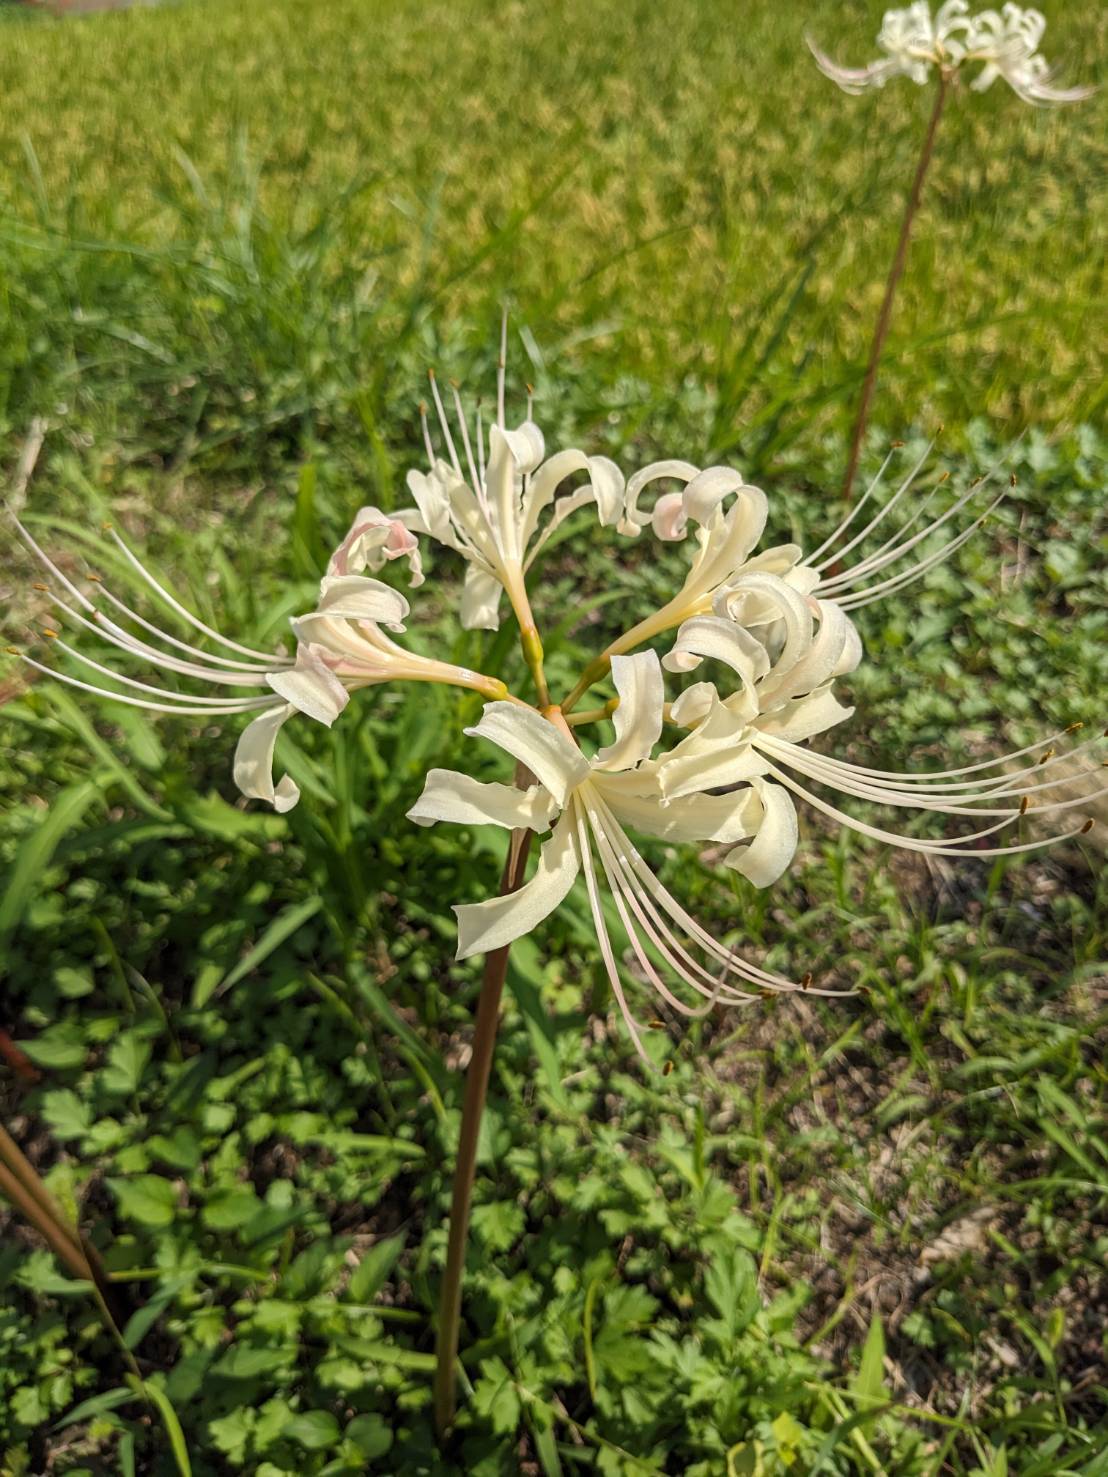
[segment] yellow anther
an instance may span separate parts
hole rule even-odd
[[[8,654],[19,656],[22,655],[20,648],[9,645],[5,649]]]
[[[58,635],[57,631],[51,628],[44,628],[42,634],[49,639],[57,639]]]
[[[86,577],[90,582],[97,583],[102,583],[102,577],[95,573],[88,573]]]
[[[656,1030],[665,1030],[666,1026],[665,1022],[657,1018],[649,1020],[648,1025],[649,1029]]]
[[[33,590],[44,592],[49,592],[49,586],[44,583],[36,582],[32,586]]]
[[[903,440],[892,440],[890,444],[891,449],[899,449],[904,447],[905,443]]]
[[[1025,794],[1021,799],[1019,810],[1021,816],[1027,813],[1027,812],[1030,807],[1030,798]]]
[[[1055,751],[1054,747],[1049,747],[1042,755],[1038,761],[1040,766],[1048,762],[1054,757]]]
[[[102,531],[111,531],[113,526],[110,521],[104,521],[101,525]]]
[[[1016,475],[1014,472],[1010,474],[1010,486],[1014,488],[1018,484],[1018,480]]]
[[[950,479],[950,471],[948,470],[943,472],[938,480],[938,485],[941,485]]]
[[[674,1069],[674,1064],[672,1059],[666,1061],[662,1069],[662,1075],[668,1077]]]
[[[1064,732],[1068,734],[1078,731],[1084,727],[1084,723],[1081,721],[1077,721],[1066,728]]]

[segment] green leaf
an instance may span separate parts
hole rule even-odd
[[[498,1357],[480,1362],[481,1376],[475,1384],[472,1400],[474,1409],[489,1421],[495,1434],[508,1436],[518,1428],[521,1411],[521,1402],[510,1371]]]
[[[271,922],[257,942],[219,984],[200,990],[199,983],[193,992],[193,1006],[200,1009],[215,993],[225,993],[260,964],[305,923],[318,912],[322,905],[322,897],[314,896],[301,903],[286,909]]]
[[[321,1410],[314,1410],[294,1416],[284,1427],[284,1434],[291,1440],[296,1442],[308,1450],[323,1450],[337,1443],[340,1433],[338,1421],[332,1413]]]
[[[880,1316],[875,1312],[869,1328],[863,1348],[858,1372],[851,1383],[851,1390],[860,1401],[869,1404],[881,1402],[887,1399],[884,1382],[885,1340]]]
[[[240,1380],[252,1380],[277,1372],[295,1358],[295,1350],[235,1344],[213,1365],[213,1372],[227,1379]]]
[[[387,1453],[393,1442],[393,1433],[381,1415],[374,1413],[357,1416],[345,1428],[344,1437],[356,1446],[360,1454],[367,1459],[374,1459]]]
[[[61,1142],[88,1134],[93,1124],[89,1105],[70,1089],[57,1089],[44,1093],[41,1113],[53,1136]]]
[[[86,1041],[77,1021],[65,1021],[50,1027],[35,1038],[21,1041],[19,1046],[35,1065],[51,1070],[67,1070],[84,1065],[87,1049]]]
[[[404,1236],[397,1236],[381,1240],[368,1249],[351,1276],[347,1289],[350,1300],[356,1303],[368,1303],[386,1282],[404,1247]]]
[[[164,1390],[156,1384],[142,1381],[134,1376],[127,1376],[128,1383],[156,1406],[169,1440],[170,1448],[180,1477],[191,1477],[192,1469],[182,1428],[178,1416]]]
[[[178,1214],[177,1191],[171,1182],[153,1174],[143,1174],[128,1179],[110,1178],[106,1181],[115,1195],[122,1217],[152,1228],[164,1229],[171,1225]]]
[[[151,1045],[134,1030],[124,1032],[109,1048],[106,1065],[100,1075],[100,1084],[109,1094],[130,1097],[136,1092],[151,1054]]]
[[[550,1018],[542,1002],[541,990],[544,980],[539,951],[532,938],[525,936],[516,941],[509,955],[507,983],[526,1022],[531,1041],[540,1065],[545,1086],[558,1106],[568,1113],[570,1104],[562,1083],[562,1071]]]
[[[17,849],[0,902],[0,958],[4,955],[7,943],[51,860],[57,846],[66,832],[78,825],[89,806],[100,797],[101,784],[99,777],[67,787],[59,793],[44,820],[25,837]]]

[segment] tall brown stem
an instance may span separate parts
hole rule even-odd
[[[468,1065],[451,1204],[446,1264],[441,1294],[436,1344],[436,1367],[434,1383],[434,1419],[440,1439],[448,1432],[455,1414],[455,1369],[459,1341],[462,1282],[481,1119],[483,1115],[498,1026],[501,999],[506,976],[510,945],[487,954],[476,1018],[471,1061]],[[501,896],[516,891],[523,881],[532,832],[524,830],[513,832],[501,886]]]
[[[886,283],[884,296],[875,328],[857,416],[854,428],[842,493],[844,502],[850,502],[877,377],[880,359],[890,323],[894,297],[905,266],[912,228],[919,207],[924,180],[932,157],[935,139],[949,84],[948,78],[941,73],[929,123],[906,204],[895,253]]]

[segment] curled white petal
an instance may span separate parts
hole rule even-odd
[[[664,689],[661,667],[656,652],[649,651],[629,656],[613,656],[611,663],[612,676],[619,700],[612,718],[616,732],[615,742],[597,751],[595,762],[598,768],[613,771],[631,768],[648,757],[661,736],[663,721]]]
[[[495,701],[485,705],[482,717],[476,725],[463,731],[468,735],[488,739],[525,766],[556,800],[559,806],[564,806],[571,790],[587,776],[589,768],[587,761],[573,743],[535,710],[504,701]]]
[[[295,667],[267,675],[267,684],[293,707],[310,717],[330,727],[349,702],[349,692],[322,657],[320,648],[309,643],[300,642]]]
[[[561,817],[548,840],[541,848],[538,865],[532,878],[514,893],[476,904],[457,905],[454,909],[458,920],[458,939],[457,958],[462,959],[497,949],[532,931],[559,906],[568,893],[580,869],[573,814],[570,809]]]
[[[472,563],[466,565],[460,611],[460,623],[465,630],[497,630],[500,624],[499,605],[504,586],[493,575],[480,566]]]
[[[275,744],[280,728],[295,710],[292,704],[278,704],[252,721],[240,736],[234,756],[233,775],[236,785],[245,796],[266,801],[279,812],[289,811],[298,802],[300,791],[294,782],[287,774],[274,786],[272,770]]]
[[[511,785],[482,782],[460,772],[435,768],[428,771],[423,791],[407,815],[409,820],[425,826],[440,822],[468,825],[491,824],[512,829],[547,830],[558,808],[552,797],[539,785],[523,790]]]
[[[787,792],[782,786],[762,781],[754,781],[764,812],[754,839],[748,846],[738,848],[727,856],[724,864],[745,875],[756,887],[763,888],[778,880],[793,859],[798,841],[798,829],[795,808]]]

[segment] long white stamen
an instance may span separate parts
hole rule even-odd
[[[506,365],[507,343],[507,333],[508,317],[507,308],[503,309],[502,317],[500,343],[497,372],[497,414],[499,429],[504,430],[506,425],[505,412]]]
[[[476,428],[479,476],[478,481],[479,485],[484,489],[486,465],[483,420],[479,402],[476,408]]]
[[[459,391],[456,385],[451,386],[455,410],[459,424],[468,466],[474,490],[480,498],[483,494],[482,479],[479,475],[474,459],[466,418]]]
[[[421,403],[419,409],[422,434],[430,471],[434,469],[435,464],[438,459],[435,450],[430,434],[426,405]]]
[[[267,658],[266,665],[223,656],[209,652],[183,641],[149,621],[122,601],[108,588],[102,584],[98,586],[98,592],[124,615],[161,640],[186,653],[199,659],[202,664],[212,663],[237,672],[261,674],[292,663],[292,659],[275,654]]]
[[[602,957],[616,1000],[637,1052],[645,1063],[653,1069],[654,1065],[642,1044],[640,1037],[641,1027],[630,1012],[623,989],[618,966],[605,923],[591,855],[588,826],[576,797],[571,797],[570,802],[573,811],[578,837],[578,844],[588,897]]]
[[[53,679],[103,698],[126,705],[162,713],[213,718],[278,706],[280,702],[264,698],[245,700],[235,708],[221,709],[216,713],[208,707],[200,707],[169,705],[135,698],[84,682],[41,663],[23,653],[19,653],[19,660]]]
[[[260,686],[265,684],[265,673],[259,669],[242,667],[232,672],[206,666],[207,653],[196,652],[204,660],[199,663],[187,662],[161,651],[121,628],[93,607],[94,621],[89,620],[56,596],[52,596],[51,602],[55,609],[64,612],[68,618],[94,634],[102,641],[160,668],[219,685],[242,686]],[[283,659],[275,661],[270,670],[282,669],[291,663]],[[165,635],[153,628],[158,635]]]
[[[900,591],[920,578],[931,569],[948,558],[969,540],[1003,500],[1004,494],[1000,494],[967,528],[963,533],[943,546],[933,555],[875,585],[862,587],[857,591],[848,591],[844,597],[838,597],[837,602],[843,609],[849,611],[864,606],[885,595]]]
[[[848,512],[846,516],[826,539],[806,558],[805,562],[816,567],[813,562],[829,550],[848,528],[881,484],[884,475],[895,453],[891,449],[887,454],[875,477],[861,497]]]
[[[140,575],[163,600],[172,609],[183,619],[210,638],[223,646],[264,663],[270,659],[268,654],[241,644],[223,635],[206,624],[191,612],[166,590],[133,553],[114,529],[108,529],[109,536]]]
[[[897,847],[931,855],[958,856],[981,859],[1030,851],[1073,838],[1086,830],[1084,826],[1035,841],[1011,846],[978,848],[933,842],[907,837],[868,825],[822,800],[797,782],[793,777],[771,765],[768,772],[780,782],[814,807],[846,827],[871,838]],[[959,838],[962,842],[972,841],[993,833],[1011,822],[1007,821],[982,831]],[[1018,810],[1012,819],[1019,819]]]
[[[464,479],[460,462],[455,446],[444,407],[438,387],[436,375],[433,370],[429,370],[428,375],[431,386],[433,400],[441,429],[453,467],[459,478]]]
[[[847,543],[840,548],[835,549],[817,568],[821,570],[831,564],[842,560],[848,553],[868,536],[893,510],[911,487],[931,450],[934,443],[930,443],[915,465],[903,480],[895,493],[877,512],[866,526]]]
[[[820,583],[819,590],[827,598],[835,598],[831,591],[847,589],[863,576],[876,572],[887,565],[902,558],[921,542],[939,530],[978,494],[981,484],[977,483],[964,493],[938,518],[912,536],[879,557],[875,555],[863,560],[857,565],[841,574]],[[981,521],[1003,497],[1003,492],[982,517]]]
[[[216,710],[239,711],[245,698],[217,698],[200,695],[175,693],[172,689],[160,688],[118,672],[85,655],[77,648],[60,638],[54,638],[52,644],[65,651],[74,659],[83,665],[125,686],[159,696],[168,701],[192,703]]]

